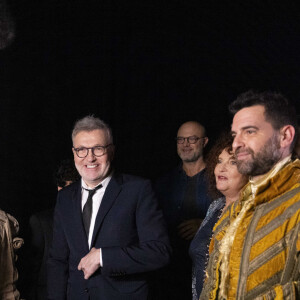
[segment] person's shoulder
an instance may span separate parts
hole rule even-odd
[[[293,173],[298,176],[298,180],[299,182],[300,166],[300,158],[299,160],[298,158],[294,160],[288,164],[288,169],[290,173]]]
[[[117,173],[112,176],[112,179],[116,181],[120,184],[124,185],[131,184],[144,184],[148,182],[150,182],[150,180],[143,177],[138,176],[134,175],[121,173]]]
[[[58,192],[57,196],[56,207],[60,207],[62,206],[64,207],[69,206],[70,200],[75,199],[77,199],[77,194],[78,196],[80,192],[81,194],[81,184],[80,180],[79,180],[65,187],[59,191]]]
[[[58,192],[58,194],[60,197],[63,196],[67,196],[74,193],[74,191],[76,191],[81,187],[81,183],[79,179],[78,181],[76,181],[65,187]]]

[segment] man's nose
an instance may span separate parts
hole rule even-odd
[[[189,145],[190,143],[188,138],[185,138],[184,141],[184,145]]]
[[[95,160],[95,155],[93,153],[92,149],[89,149],[89,151],[87,157],[88,160],[91,161]]]
[[[243,143],[242,139],[240,135],[236,134],[234,137],[232,145],[233,152],[236,152],[234,151],[243,145]]]

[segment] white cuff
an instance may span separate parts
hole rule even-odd
[[[103,267],[102,255],[102,251],[100,247],[99,249],[100,251],[100,267]]]

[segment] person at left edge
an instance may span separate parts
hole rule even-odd
[[[147,299],[148,293],[147,273],[163,266],[169,262],[170,252],[169,241],[162,214],[158,207],[157,202],[149,181],[129,175],[123,175],[113,172],[111,165],[114,153],[113,139],[109,126],[99,119],[92,116],[88,116],[76,122],[72,134],[74,160],[77,169],[82,178],[78,183],[74,183],[59,192],[54,215],[53,241],[48,262],[48,299],[97,300],[108,300],[121,299],[140,300]],[[86,217],[83,212],[88,201],[89,190],[95,188],[95,192],[92,198],[92,209],[89,229],[85,229]]]

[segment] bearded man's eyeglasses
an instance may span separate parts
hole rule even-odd
[[[186,139],[188,143],[191,144],[195,144],[198,140],[206,138],[204,137],[190,136],[188,136],[190,137],[176,137],[177,144],[183,144],[185,141]]]

